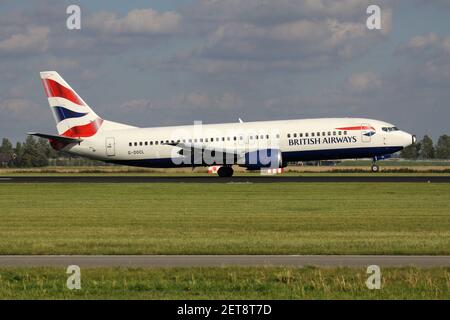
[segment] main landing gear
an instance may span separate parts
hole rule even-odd
[[[232,167],[228,166],[222,166],[224,167],[220,167],[217,172],[220,178],[221,177],[231,177],[233,175],[234,171]]]
[[[376,163],[376,158],[374,158],[372,163],[371,170],[374,173],[378,173],[380,170],[379,166]]]

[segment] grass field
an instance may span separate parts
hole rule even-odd
[[[39,168],[0,168],[0,175],[4,176],[27,175],[131,175],[154,175],[158,176],[163,175],[191,175],[195,176],[202,175],[208,175],[206,167],[190,168],[173,168],[169,169],[147,168],[142,168],[122,166],[51,166]],[[450,175],[450,161],[435,162],[423,161],[418,162],[406,161],[382,161],[379,164],[382,171],[375,175],[397,175],[401,174],[434,175]],[[284,169],[284,175],[336,175],[343,174],[374,175],[370,170],[371,161],[346,161],[334,166],[298,166],[290,165]],[[244,168],[234,165],[235,175],[259,175],[260,171],[248,171]]]
[[[225,268],[135,269],[116,268],[81,269],[81,290],[69,290],[66,286],[67,276],[64,268],[0,269],[0,299],[450,299],[450,268],[419,269],[411,268],[391,268],[381,269],[381,290],[369,290],[364,283],[368,277],[365,269],[350,269],[346,268],[332,269],[306,268],[229,267]]]
[[[305,184],[284,183],[270,184],[151,184],[0,184],[0,254],[433,254],[450,254],[450,184],[339,183]]]

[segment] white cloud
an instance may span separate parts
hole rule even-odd
[[[384,5],[382,11],[383,27],[382,31],[371,31],[366,28],[366,10],[369,0],[346,0],[342,1],[318,0],[282,0],[278,1],[258,0],[204,0],[195,2],[185,13],[184,20],[197,35],[202,36],[206,39],[189,53],[176,57],[167,64],[204,72],[265,71],[269,70],[288,71],[306,71],[337,67],[341,64],[364,54],[391,30],[392,11],[388,4]]]
[[[120,106],[120,109],[126,112],[129,112],[144,111],[153,109],[152,101],[149,99],[136,99],[128,101],[127,101]]]
[[[213,110],[235,108],[243,105],[241,98],[236,94],[231,92],[227,92],[217,95],[195,92],[180,94],[164,99],[136,99],[128,101],[122,104],[120,108],[126,112],[142,112],[154,110],[178,110],[182,109],[199,110],[206,110],[210,109]]]
[[[242,105],[242,100],[236,94],[228,92],[224,92],[226,93],[217,96],[211,95],[204,93],[191,93],[184,95],[179,96],[174,99],[174,104],[186,104],[186,105],[198,108],[224,109],[225,109],[238,107]]]
[[[450,36],[445,37],[441,37],[434,33],[430,33],[426,35],[421,35],[415,36],[409,40],[409,41],[402,49],[404,53],[422,54],[426,52],[437,54],[444,54],[442,55],[450,54]]]
[[[133,9],[124,17],[120,18],[115,13],[109,12],[103,12],[97,13],[89,17],[86,23],[86,27],[99,32],[107,34],[120,34],[124,35],[139,34],[167,34],[176,32],[179,28],[181,20],[181,16],[177,13],[173,12],[164,12],[160,13],[152,9]]]
[[[429,84],[434,83],[439,83],[446,84],[446,81],[450,80],[450,36],[440,36],[434,33],[430,33],[425,35],[418,35],[413,37],[404,45],[397,50],[397,53],[407,58],[413,65],[408,68],[415,73],[414,79],[421,79]]]
[[[358,73],[352,74],[348,80],[348,83],[351,89],[358,92],[365,92],[379,88],[382,84],[380,77],[376,74],[371,72],[365,72],[363,73]]]
[[[419,49],[427,47],[431,45],[435,46],[435,45],[439,44],[439,40],[438,36],[434,33],[430,33],[426,35],[420,35],[412,37],[406,46],[406,48],[413,49]]]
[[[32,108],[37,106],[37,104],[31,100],[19,98],[15,98],[11,99],[8,99],[0,100],[0,108],[1,112],[4,112],[16,114],[21,114],[25,113],[25,111],[29,110]]]
[[[42,53],[47,51],[49,42],[49,33],[50,31],[48,27],[28,27],[26,31],[21,33],[14,34],[10,36],[4,40],[0,41],[0,53],[7,54]]]

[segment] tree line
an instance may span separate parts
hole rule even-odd
[[[25,142],[17,142],[15,146],[6,138],[3,138],[0,148],[0,166],[7,167],[41,167],[48,166],[51,159],[65,159],[80,158],[61,151],[55,151],[50,145],[46,139],[36,138],[28,136]],[[406,148],[401,151],[399,157],[407,159],[450,159],[450,136],[446,135],[441,135],[435,145],[432,139],[426,134],[419,142]],[[83,165],[97,165],[98,162],[85,159],[81,161]],[[69,163],[67,160],[61,164]]]
[[[73,165],[75,158],[78,165],[99,165],[100,161],[91,160],[72,155],[66,152],[54,150],[49,144],[47,139],[35,138],[32,136],[28,136],[24,142],[17,142],[14,147],[8,138],[3,138],[0,147],[0,167],[18,168],[33,167],[43,167],[47,166],[51,163],[61,165]],[[51,161],[56,159],[60,159],[63,161]]]
[[[434,144],[432,139],[429,135],[425,135],[422,140],[418,141],[418,142],[403,149],[400,153],[400,158],[411,159],[425,159],[423,160],[432,159],[450,159],[450,136],[446,135],[440,136],[436,144]]]

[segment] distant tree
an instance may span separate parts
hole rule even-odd
[[[14,151],[13,147],[11,143],[7,138],[3,138],[2,140],[2,144],[0,146],[0,159],[1,165],[11,166],[9,165],[11,165],[14,158]]]
[[[436,158],[441,159],[450,159],[450,136],[446,135],[443,135],[439,137],[436,147]]]
[[[55,158],[58,156],[57,151],[54,150],[49,143],[47,139],[45,139],[39,138],[37,141],[37,145],[40,151],[41,152],[45,154],[47,158]]]
[[[427,135],[425,135],[421,142],[420,152],[419,153],[419,157],[423,159],[431,159],[435,158],[435,152],[432,139]]]
[[[16,167],[20,167],[22,166],[23,150],[22,144],[21,142],[17,142],[14,151],[16,156],[14,160],[13,161],[12,165]]]
[[[3,138],[2,141],[2,143],[0,147],[0,152],[3,153],[12,154],[13,152],[13,148],[11,143],[7,138]]]
[[[21,162],[21,166],[30,167],[40,167],[48,165],[48,159],[46,154],[46,150],[42,148],[38,141],[31,136],[28,136],[23,146],[23,152]]]
[[[418,159],[421,146],[421,143],[419,142],[417,143],[416,143],[404,148],[400,153],[400,157],[406,159]]]

